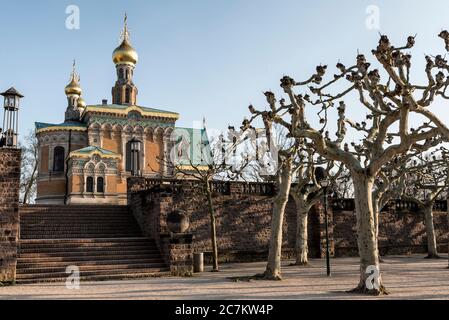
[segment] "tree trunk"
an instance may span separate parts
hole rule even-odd
[[[216,222],[215,215],[212,198],[212,194],[210,190],[210,186],[208,181],[206,184],[206,192],[208,204],[208,209],[210,217],[211,228],[210,233],[211,231],[211,241],[213,254],[212,261],[213,265],[212,268],[212,272],[217,272],[219,271],[218,262],[218,250],[216,232]]]
[[[280,164],[280,177],[278,185],[278,192],[274,200],[272,213],[271,234],[269,252],[268,261],[264,277],[271,280],[281,280],[281,265],[282,243],[283,229],[282,231],[285,208],[289,198],[292,176],[292,159],[287,159],[284,163]]]
[[[374,215],[372,199],[372,189],[374,178],[362,173],[352,173],[354,188],[354,195],[357,223],[357,240],[360,259],[360,278],[358,286],[350,292],[366,293],[378,295],[387,293],[383,285],[380,272],[380,268],[378,256],[378,248],[376,236],[376,230],[374,222]]]
[[[372,199],[374,216],[375,235],[376,243],[377,241],[377,246],[379,246],[379,230],[380,216],[380,212],[381,208],[380,201],[379,199]],[[379,257],[378,256],[379,262],[383,262],[379,252],[378,251]]]
[[[375,236],[378,241],[379,231],[379,225],[380,207],[379,209],[380,203],[379,205],[379,200],[375,199],[372,200],[373,206],[374,218],[375,232]]]
[[[447,209],[447,221],[449,227],[449,197],[446,201]],[[449,242],[448,244],[448,269],[449,267]]]
[[[297,221],[295,249],[296,258],[295,265],[299,265],[299,266],[308,264],[308,232],[307,228],[308,218],[308,207],[304,205],[303,200],[294,197],[296,205]]]
[[[36,159],[35,162],[33,166],[33,170],[31,174],[30,179],[27,183],[26,186],[23,199],[23,204],[27,204],[29,199],[30,193],[32,188],[35,183],[36,179],[36,177],[37,167],[38,163]]]
[[[426,230],[427,241],[428,253],[427,258],[439,258],[437,251],[437,247],[436,238],[433,220],[433,212],[432,210],[433,204],[424,207],[424,214]]]

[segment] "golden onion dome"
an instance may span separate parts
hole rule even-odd
[[[115,49],[112,56],[113,60],[113,61],[116,65],[119,64],[130,64],[135,65],[138,61],[138,54],[126,39],[124,39],[120,45],[120,46]]]
[[[65,87],[65,91],[66,95],[81,95],[82,91],[82,90],[78,82],[75,78],[72,78],[71,82]]]
[[[78,74],[76,73],[75,62],[74,60],[73,65],[73,69],[71,75],[70,82],[65,88],[65,94],[68,95],[80,95],[82,94],[82,90],[79,83],[80,78]]]
[[[81,97],[80,96],[77,102],[77,108],[82,109],[84,109],[86,106],[86,104],[83,98]]]
[[[112,55],[113,61],[116,65],[124,64],[128,64],[135,65],[138,61],[138,54],[131,45],[129,39],[129,32],[127,24],[127,15],[125,14],[124,22],[124,26],[121,37],[121,44],[114,50]]]

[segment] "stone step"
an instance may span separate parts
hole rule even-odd
[[[117,275],[143,273],[152,273],[164,271],[167,271],[168,268],[164,267],[148,268],[118,268],[115,265],[116,269],[100,269],[84,271],[80,268],[80,276],[98,276]],[[53,272],[31,273],[18,273],[16,278],[17,280],[28,279],[34,279],[57,278],[62,278],[67,279],[68,274],[64,271],[60,272]]]
[[[80,272],[97,272],[121,270],[144,269],[164,268],[165,264],[161,261],[154,263],[143,263],[121,264],[101,264],[79,265],[73,264],[79,268]],[[49,265],[48,266],[36,267],[34,266],[23,269],[17,269],[18,275],[27,275],[48,273],[53,274],[61,273],[65,273],[67,265],[63,265],[55,266]]]
[[[79,216],[75,215],[65,216],[62,215],[54,216],[41,215],[37,216],[29,216],[21,217],[21,222],[33,222],[40,221],[53,222],[76,221],[89,221],[87,222],[94,221],[128,221],[126,220],[134,221],[134,217],[128,215],[110,215],[94,216],[96,215],[90,216]]]
[[[26,217],[43,216],[63,216],[67,215],[67,216],[71,215],[94,216],[103,216],[108,215],[112,216],[117,215],[117,216],[124,215],[132,215],[132,210],[116,210],[112,211],[108,210],[95,210],[97,211],[89,210],[70,210],[48,211],[27,211],[19,210],[20,216]]]
[[[56,252],[61,249],[64,249],[73,252],[73,250],[83,251],[96,250],[129,250],[134,248],[151,249],[155,250],[158,247],[152,243],[141,243],[143,244],[135,243],[110,243],[112,244],[104,243],[100,244],[84,244],[80,245],[78,244],[62,245],[57,245],[27,246],[20,246],[19,252],[23,253],[28,252]]]
[[[149,242],[154,243],[156,242],[152,239],[140,236],[141,237],[134,237],[116,238],[112,239],[108,238],[102,238],[80,239],[48,239],[26,240],[21,240],[20,243],[24,245],[43,244],[61,244],[82,243],[86,244],[99,243],[111,243],[138,242],[142,242],[146,243]]]
[[[102,210],[129,210],[130,207],[126,205],[44,205],[35,204],[31,205],[20,205],[19,208],[20,211],[24,210],[35,211],[41,210],[45,211],[58,210],[83,210],[87,211]]]
[[[17,276],[17,283],[36,283],[48,281],[65,281],[69,275],[65,273],[67,266],[73,265],[79,267],[82,281],[89,281],[113,279],[127,279],[167,275],[169,271],[154,240],[143,237],[138,224],[128,207],[110,206],[21,206],[20,211],[20,240],[18,253]]]
[[[103,249],[91,250],[75,250],[65,251],[68,249],[64,249],[55,251],[26,250],[19,252],[19,258],[36,258],[59,257],[67,257],[90,256],[112,256],[128,254],[155,254],[160,252],[155,248],[153,249],[149,248],[137,247],[135,248],[123,248],[107,250]]]
[[[149,256],[145,257],[138,257],[134,259],[125,259],[120,256],[115,259],[93,260],[87,260],[77,259],[73,261],[53,261],[25,262],[22,260],[18,261],[17,270],[27,269],[42,268],[64,268],[70,265],[81,266],[87,266],[110,265],[120,265],[143,264],[164,264],[164,263],[161,257],[153,257]]]
[[[136,223],[132,217],[127,217],[122,219],[113,218],[109,219],[94,219],[96,218],[89,219],[85,219],[81,218],[77,219],[76,218],[66,219],[61,218],[60,220],[42,219],[37,219],[31,220],[21,219],[21,225],[47,224],[92,224],[123,223]]]
[[[157,246],[149,244],[128,244],[130,245],[116,246],[110,246],[104,245],[92,246],[82,247],[84,246],[75,247],[77,246],[67,247],[63,246],[53,247],[44,247],[24,248],[20,247],[18,251],[20,254],[35,253],[56,253],[65,252],[69,253],[86,252],[109,252],[111,251],[118,252],[134,250],[157,250]]]
[[[101,275],[80,276],[80,282],[95,281],[118,280],[126,280],[147,278],[164,277],[169,277],[170,273],[167,267],[163,269],[158,269],[151,272],[137,272],[134,269],[132,273],[121,273]],[[19,284],[48,283],[67,282],[67,274],[63,277],[52,277],[40,278],[18,279],[15,281]]]
[[[20,228],[21,232],[42,232],[40,231],[49,232],[61,232],[82,231],[80,232],[89,231],[102,231],[106,230],[111,231],[129,231],[127,230],[136,231],[140,231],[137,225],[94,225],[95,224],[90,225],[86,224],[87,225],[78,224],[80,225],[73,226],[65,225],[67,226],[60,225],[56,226],[48,225],[24,226]]]
[[[133,233],[129,232],[130,233],[119,233],[121,234],[113,233],[109,233],[99,234],[101,233],[93,234],[84,234],[80,233],[78,234],[74,233],[68,234],[53,234],[49,233],[37,234],[24,234],[26,235],[21,234],[21,238],[24,239],[60,239],[83,238],[110,238],[112,239],[118,237],[134,237],[140,235],[138,232]]]
[[[154,241],[146,239],[145,238],[141,239],[137,238],[133,240],[121,240],[117,241],[115,238],[110,240],[106,239],[97,239],[100,241],[92,241],[93,239],[85,239],[88,241],[84,241],[81,239],[67,239],[68,241],[61,240],[57,239],[53,240],[35,240],[31,242],[29,240],[25,240],[21,241],[20,246],[21,249],[28,249],[61,248],[87,248],[94,247],[111,248],[120,247],[137,246],[154,247],[157,245]]]
[[[116,219],[133,218],[133,215],[129,213],[112,214],[108,213],[98,214],[94,214],[88,213],[90,214],[82,213],[74,214],[70,214],[64,213],[66,214],[37,214],[21,215],[21,219],[22,221],[26,220],[41,219],[94,219],[103,219],[112,218]]]
[[[33,265],[45,263],[61,263],[68,264],[98,262],[108,261],[110,262],[114,261],[118,263],[124,261],[138,261],[143,260],[154,261],[152,260],[163,261],[159,253],[160,252],[151,252],[153,253],[141,254],[134,254],[112,255],[102,255],[79,256],[67,257],[51,257],[29,258],[18,258],[17,266]]]

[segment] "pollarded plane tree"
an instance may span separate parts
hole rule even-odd
[[[355,63],[348,68],[341,63],[337,64],[338,72],[327,81],[323,81],[327,67],[319,65],[312,77],[299,83],[287,75],[281,79],[281,87],[289,98],[287,103],[283,98],[278,102],[273,93],[265,94],[271,109],[268,113],[269,121],[282,124],[289,130],[290,136],[298,140],[309,139],[314,150],[327,159],[343,163],[350,171],[354,187],[357,239],[360,261],[360,274],[358,286],[352,292],[375,294],[383,294],[387,292],[382,280],[379,263],[375,220],[372,199],[372,193],[374,182],[385,165],[393,159],[414,149],[424,150],[432,145],[433,140],[443,136],[446,140],[449,136],[449,128],[429,109],[437,95],[443,95],[449,83],[447,75],[449,69],[446,63],[442,63],[441,58],[426,57],[427,61],[426,72],[428,84],[418,85],[411,83],[410,76],[412,56],[405,52],[413,47],[415,41],[414,37],[408,37],[406,45],[399,47],[392,46],[387,36],[382,35],[376,49],[372,51],[380,69],[374,69],[363,54],[358,54]],[[319,129],[312,127],[306,108],[318,109],[321,116]],[[331,137],[326,127],[330,118],[328,114],[337,109],[336,128],[336,138]],[[360,141],[350,144],[344,141],[348,129],[355,130],[351,136],[360,135]],[[410,129],[411,115],[415,118],[427,119],[414,130]],[[348,110],[358,114],[366,112],[366,118],[359,122],[348,116]],[[368,270],[377,270],[373,284]],[[262,113],[251,106],[249,111],[255,115]]]
[[[292,180],[295,172],[294,162],[300,148],[304,140],[293,139],[287,135],[280,139],[275,138],[283,135],[284,129],[282,124],[276,126],[268,112],[270,111],[263,111],[249,119],[245,119],[241,127],[241,132],[255,132],[256,129],[252,126],[252,122],[257,118],[261,118],[263,123],[264,137],[267,146],[264,151],[273,161],[271,170],[273,173],[271,180],[275,182],[276,189],[276,193],[273,200],[269,249],[267,265],[264,273],[242,278],[249,278],[273,280],[282,280],[281,271],[282,243],[283,237],[283,225],[285,210],[289,197],[292,184]]]
[[[169,174],[164,178],[180,178],[195,182],[193,186],[194,189],[192,194],[196,194],[199,198],[199,202],[203,203],[205,197],[207,204],[207,210],[209,214],[210,222],[210,234],[212,250],[212,272],[219,272],[216,215],[216,211],[213,194],[216,183],[225,180],[234,180],[239,178],[247,166],[250,160],[249,156],[245,154],[236,155],[236,150],[238,146],[243,141],[239,140],[228,141],[226,144],[223,134],[211,139],[204,139],[200,138],[190,142],[190,134],[181,134],[173,139],[174,145],[170,152],[170,159],[166,160],[162,159],[158,159],[161,164],[167,167]],[[190,151],[194,149],[194,154]],[[192,203],[196,199],[191,199]]]
[[[372,203],[374,215],[374,221],[376,230],[375,234],[377,240],[379,236],[380,212],[391,200],[399,199],[403,196],[407,186],[411,181],[407,179],[407,173],[410,173],[410,161],[421,154],[421,148],[418,148],[407,153],[396,157],[392,160],[383,166],[377,177],[374,181],[374,185],[372,195]],[[428,140],[423,147],[427,148],[438,145],[442,140],[437,139]],[[424,167],[418,166],[414,166],[414,171],[421,169]]]
[[[434,150],[429,153],[419,155],[409,162],[405,171],[407,184],[402,198],[406,200],[412,201],[417,204],[424,214],[426,235],[427,239],[427,246],[428,250],[426,258],[441,258],[438,254],[436,236],[434,225],[434,219],[433,210],[436,200],[441,199],[444,193],[446,193],[449,184],[448,177],[448,172],[449,150],[442,147],[438,150]]]
[[[331,182],[330,185],[335,187],[336,181],[344,170],[344,165],[335,165],[334,161],[329,161],[319,156],[317,157],[311,148],[304,148],[299,151],[298,155],[295,159],[294,166],[294,173],[293,184],[291,188],[290,193],[295,202],[296,208],[296,218],[297,222],[296,229],[295,250],[296,260],[294,265],[308,265],[308,214],[312,207],[320,202],[323,198],[323,189],[317,178],[316,170],[320,169],[324,170],[324,176]]]

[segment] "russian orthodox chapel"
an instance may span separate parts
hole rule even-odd
[[[74,64],[69,83],[65,88],[67,103],[64,122],[57,124],[35,122],[39,150],[38,161],[37,204],[127,204],[127,178],[132,175],[157,178],[170,176],[172,169],[169,158],[170,150],[175,149],[180,135],[192,141],[198,141],[202,146],[208,144],[206,129],[176,128],[175,124],[179,117],[179,113],[140,106],[137,101],[138,89],[132,80],[139,55],[131,45],[125,16],[125,23],[121,38],[121,44],[113,51],[112,58],[116,68],[117,79],[112,89],[112,105],[105,100],[100,104],[87,105],[83,98],[80,78],[76,71]],[[189,144],[184,152],[195,153],[196,144]],[[191,160],[199,164],[203,161],[201,155]],[[178,154],[183,151],[176,148]]]

